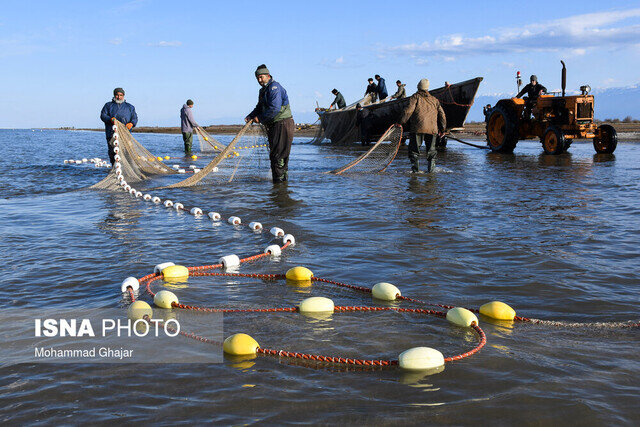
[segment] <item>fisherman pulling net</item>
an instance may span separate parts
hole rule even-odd
[[[203,153],[218,153],[223,151],[227,146],[223,144],[218,141],[218,140],[211,136],[210,136],[202,127],[198,126],[193,128],[198,138],[200,145],[200,151]]]
[[[402,126],[394,124],[387,129],[387,130],[368,151],[346,165],[330,172],[337,175],[344,174],[373,173],[378,173],[383,172],[394,159],[397,154],[400,145],[402,141]]]
[[[131,183],[146,180],[155,175],[168,174],[176,174],[177,172],[166,165],[152,154],[141,144],[133,137],[125,125],[116,119],[114,125],[114,134],[108,144],[115,146],[114,142],[118,140],[118,146],[113,148],[121,167],[114,167],[104,179],[89,188],[116,190],[119,185],[117,178],[118,171],[120,171],[125,181]]]
[[[208,164],[197,173],[181,181],[168,186],[166,188],[188,187],[203,184],[211,184],[249,178],[259,179],[263,174],[266,178],[269,168],[269,164],[267,139],[263,125],[254,125],[248,121],[230,143]]]

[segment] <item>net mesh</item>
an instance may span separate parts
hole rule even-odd
[[[194,128],[196,134],[200,144],[200,151],[203,153],[218,153],[223,151],[227,146],[223,144],[218,141],[218,140],[211,136],[202,128],[198,126]]]
[[[243,127],[229,144],[208,164],[197,173],[179,182],[170,185],[165,188],[174,188],[250,179],[260,179],[268,175],[269,169],[268,147],[266,133],[263,126],[249,122]]]
[[[402,126],[398,125],[392,125],[387,130],[369,150],[351,162],[344,166],[329,172],[335,174],[346,174],[379,173],[384,171],[393,160],[397,154],[400,145],[402,141]]]
[[[115,134],[109,142],[110,145],[115,146],[117,140],[117,154],[120,158],[121,172],[126,182],[131,183],[142,181],[148,179],[154,175],[167,174],[175,174],[177,172],[166,165],[152,154],[141,144],[134,138],[124,124],[116,120],[114,126]],[[94,184],[91,188],[116,190],[119,185],[116,176],[117,172],[115,168],[112,168],[108,175],[98,183]]]
[[[342,109],[334,110],[319,109],[320,114],[320,118],[318,122],[318,129],[313,139],[307,142],[310,144],[319,144],[329,138],[333,144],[340,145],[344,145],[354,141],[360,140],[359,129],[356,125],[357,112],[355,107],[358,103],[362,106],[373,104],[371,93],[363,98],[349,105]],[[334,114],[339,110],[339,119],[323,117],[326,114]]]

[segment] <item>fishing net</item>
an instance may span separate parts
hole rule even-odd
[[[166,188],[188,187],[198,185],[214,184],[249,179],[260,179],[269,175],[269,165],[267,137],[263,126],[258,124],[254,125],[250,122],[245,125],[228,145],[208,164],[197,173],[181,181],[168,186]]]
[[[393,124],[387,130],[368,151],[346,165],[330,172],[334,174],[380,173],[384,171],[393,160],[397,153],[402,140],[402,126]]]
[[[317,110],[320,117],[318,121],[319,124],[318,129],[313,139],[307,142],[310,144],[319,144],[328,139],[334,144],[339,145],[344,145],[351,142],[360,140],[360,132],[356,123],[357,113],[356,106],[358,103],[363,106],[372,104],[372,96],[369,94],[363,98],[349,105],[342,109],[335,110],[321,109]]]
[[[178,173],[166,165],[160,160],[153,155],[141,144],[134,138],[124,124],[116,120],[115,122],[114,135],[108,143],[113,146],[117,140],[118,144],[115,148],[116,154],[120,157],[121,172],[126,182],[131,183],[142,181],[148,179],[154,175],[167,174],[173,174]],[[112,168],[108,175],[99,182],[89,188],[116,190],[120,186],[116,176],[117,173],[116,168]]]
[[[195,127],[194,129],[200,144],[200,151],[203,153],[209,153],[222,152],[227,146],[221,143],[213,137],[208,134],[203,128],[199,127]]]

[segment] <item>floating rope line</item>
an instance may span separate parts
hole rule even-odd
[[[399,360],[349,358],[296,352],[257,347],[255,353],[259,355],[265,355],[339,364],[379,367],[396,366],[400,364]],[[302,306],[269,308],[237,309],[201,307],[178,303],[176,299],[169,304],[171,308],[194,311],[204,313],[304,313]],[[426,309],[389,307],[361,306],[332,306],[332,313],[361,312],[390,312],[407,313],[423,315],[430,315],[442,318],[448,318],[447,313],[440,311]],[[257,278],[265,280],[285,280],[287,275],[200,272],[201,267],[212,268],[221,268],[223,265],[211,265],[213,266],[191,267],[186,267],[195,273],[190,276],[219,276]],[[474,348],[466,352],[442,358],[444,362],[452,362],[466,358],[478,352],[486,343],[486,336],[475,320],[469,326],[477,333],[478,343]],[[164,277],[160,274],[155,273],[140,278],[139,283],[145,284],[147,292],[154,298],[161,293],[154,293],[151,289],[151,283]],[[182,335],[203,342],[220,345],[220,343],[185,331]],[[330,282],[329,280],[311,277],[312,281]],[[256,257],[247,257],[240,261],[245,262],[253,259]]]

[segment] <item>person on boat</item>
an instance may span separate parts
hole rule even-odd
[[[288,163],[295,127],[288,96],[286,91],[281,85],[273,79],[266,65],[262,64],[255,70],[255,76],[261,88],[259,92],[258,103],[252,112],[245,118],[246,122],[252,121],[263,124],[266,128],[269,145],[272,177],[274,183],[288,181]]]
[[[195,121],[193,117],[192,109],[194,104],[192,100],[188,99],[182,108],[180,112],[181,124],[181,130],[183,138],[185,155],[190,155],[192,147],[193,129],[199,126]]]
[[[525,93],[529,96],[525,100],[524,118],[529,120],[532,108],[535,106],[538,97],[542,94],[547,92],[547,89],[542,85],[538,83],[537,75],[530,75],[530,83],[524,86],[522,90],[516,95],[516,98],[521,98]]]
[[[369,78],[368,81],[368,85],[365,92],[365,97],[370,94],[372,103],[376,101],[377,93],[378,93],[377,86],[374,82],[373,78]]]
[[[393,99],[400,99],[406,97],[406,95],[405,84],[402,84],[400,80],[397,80],[396,83],[398,87],[398,88],[395,94],[390,97]]]
[[[346,107],[346,102],[343,96],[338,90],[334,88],[332,92],[335,96],[335,97],[334,101],[333,101],[330,106],[330,110],[335,104],[339,110]]]
[[[409,121],[410,142],[408,149],[408,156],[412,165],[412,172],[417,173],[420,171],[419,166],[419,148],[424,140],[427,151],[427,172],[433,172],[435,168],[436,146],[436,142],[437,136],[442,136],[446,128],[446,117],[443,109],[438,99],[433,96],[429,93],[429,79],[423,78],[417,85],[418,91],[410,97],[409,103],[403,112],[399,122],[404,126]]]
[[[104,105],[101,111],[100,118],[105,124],[105,131],[108,148],[108,154],[112,166],[115,162],[114,146],[111,145],[111,140],[114,134],[113,127],[116,119],[125,125],[130,130],[137,125],[138,119],[134,106],[125,101],[124,97],[125,93],[124,89],[120,88],[116,88],[113,92],[113,96],[112,100]]]
[[[386,86],[385,79],[381,77],[382,76],[376,74],[375,76],[374,76],[378,83],[377,85],[377,89],[378,99],[382,101],[383,100],[387,98],[388,94]]]

